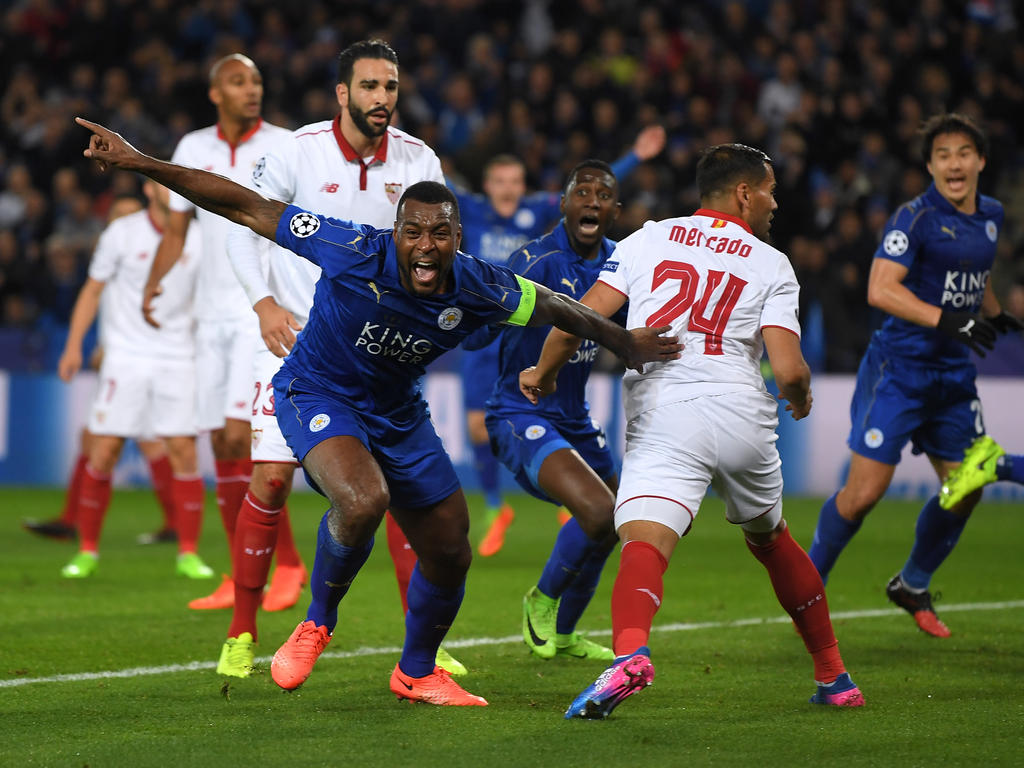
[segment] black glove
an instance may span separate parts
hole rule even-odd
[[[1004,311],[997,315],[986,319],[1000,333],[1007,333],[1024,331],[1024,324],[1014,316]]]
[[[994,346],[996,335],[996,327],[990,322],[977,315],[964,312],[958,312],[942,311],[937,327],[939,331],[956,340],[968,346],[981,357],[985,357],[985,350],[991,350]]]

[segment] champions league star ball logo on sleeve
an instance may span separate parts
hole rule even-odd
[[[313,214],[306,212],[302,212],[294,215],[290,221],[289,227],[293,235],[300,238],[306,238],[314,234],[320,228],[320,220]]]
[[[891,230],[885,237],[883,241],[883,247],[886,254],[890,256],[898,256],[904,254],[907,250],[909,243],[907,235],[903,232],[899,230]]]
[[[458,326],[463,316],[463,311],[457,307],[447,307],[439,315],[437,321],[438,326],[443,330],[451,330]]]

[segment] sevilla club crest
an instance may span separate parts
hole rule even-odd
[[[402,193],[402,189],[403,185],[400,183],[385,183],[384,188],[388,199],[392,205],[397,205]]]

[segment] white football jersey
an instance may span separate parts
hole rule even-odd
[[[139,357],[181,360],[191,359],[194,355],[193,324],[193,297],[201,258],[200,239],[197,226],[189,227],[182,256],[161,282],[163,292],[155,306],[154,317],[162,326],[158,329],[147,324],[140,310],[144,287],[163,233],[144,210],[113,220],[100,236],[89,267],[89,277],[105,283],[101,304],[99,335],[106,353],[122,353]]]
[[[750,389],[766,390],[760,367],[763,348],[762,327],[777,326],[800,335],[798,312],[799,285],[786,255],[758,239],[741,219],[701,208],[693,216],[647,222],[642,228],[620,242],[598,279],[629,298],[627,328],[669,326],[685,346],[679,360],[646,364],[643,375],[629,369],[624,376],[624,397],[628,417],[660,405],[703,395]]]
[[[172,191],[170,195],[171,210],[186,212],[196,211],[203,239],[203,257],[197,285],[195,308],[197,318],[204,321],[221,321],[252,317],[251,307],[227,257],[225,238],[232,223],[222,217],[197,207],[190,201]],[[289,135],[289,130],[260,121],[251,131],[242,136],[237,146],[230,145],[217,124],[188,133],[179,141],[172,158],[173,163],[217,173],[249,188],[253,188],[252,175],[259,160],[278,139]]]
[[[268,197],[297,205],[328,216],[382,228],[390,228],[394,223],[398,201],[405,190],[414,183],[430,180],[445,183],[438,157],[425,143],[394,127],[389,127],[377,152],[370,158],[360,158],[341,133],[339,118],[310,124],[276,140],[253,171],[252,186]],[[320,275],[319,267],[272,243],[268,255],[268,284],[275,301],[294,315],[300,324],[305,324],[312,305],[315,285]]]

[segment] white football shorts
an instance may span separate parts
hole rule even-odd
[[[253,358],[257,343],[261,343],[257,315],[253,314],[242,321],[210,322],[198,322],[196,334],[196,364],[198,425],[201,430],[212,430],[224,428],[226,418],[250,422],[253,397]]]
[[[283,363],[283,358],[278,357],[268,350],[262,340],[254,355],[255,396],[252,403],[251,416],[251,431],[252,439],[250,455],[253,462],[298,463],[292,451],[288,446],[277,422],[272,379]]]
[[[696,516],[709,485],[725,500],[727,520],[752,531],[771,531],[782,517],[782,484],[781,461],[776,447],[777,403],[769,394],[750,390],[696,398],[660,406],[641,413],[627,424],[626,444],[616,501],[615,528],[633,520],[656,521],[685,536]]]
[[[121,355],[108,351],[105,355],[99,372],[98,387],[89,416],[89,430],[94,434],[146,439],[158,437],[193,436],[197,434],[196,408],[196,383],[195,366],[192,360],[179,360],[169,361],[132,355]]]

